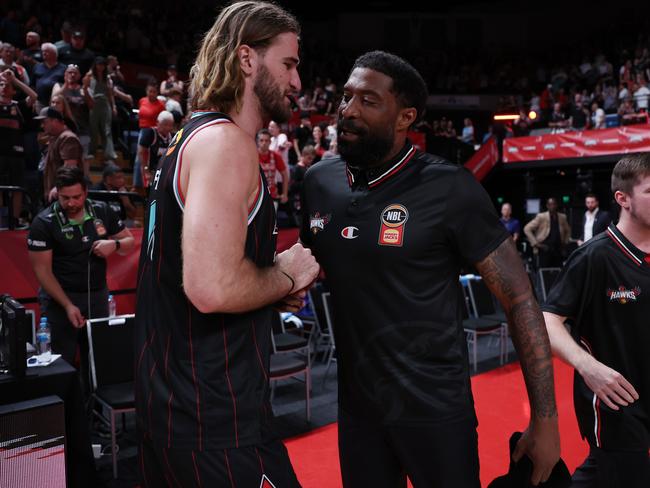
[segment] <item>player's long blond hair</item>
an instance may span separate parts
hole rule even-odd
[[[192,110],[216,109],[222,112],[239,111],[241,107],[244,85],[244,76],[240,68],[237,50],[242,45],[247,45],[262,53],[270,44],[275,36],[288,32],[300,35],[300,27],[296,18],[274,3],[251,1],[240,1],[225,7],[220,13],[211,29],[205,35],[190,74],[190,93]]]

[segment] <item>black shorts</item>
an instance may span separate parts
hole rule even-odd
[[[0,156],[0,185],[17,186],[25,186],[25,165],[24,158],[18,157]]]
[[[650,457],[648,451],[609,451],[591,445],[589,455],[585,460],[583,464],[577,468],[572,477],[571,488],[650,488]]]
[[[352,416],[339,410],[339,454],[344,488],[405,488],[407,475],[415,488],[480,488],[479,474],[478,443],[475,419],[446,423],[413,427],[395,426],[385,426]]]
[[[139,443],[139,461],[143,488],[155,488],[165,486],[183,487],[258,488],[300,488],[286,449],[281,441],[274,441],[260,445],[228,449],[198,451],[159,447],[149,440],[144,439]]]

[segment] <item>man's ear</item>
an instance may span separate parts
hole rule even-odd
[[[397,119],[396,130],[401,131],[406,131],[413,124],[417,117],[417,110],[412,107],[401,109]]]
[[[249,46],[243,43],[238,49],[237,53],[239,60],[240,67],[246,76],[250,76],[253,72],[257,61],[257,54],[255,50]]]
[[[619,190],[614,193],[614,198],[615,200],[621,208],[629,208],[629,195],[626,193]]]

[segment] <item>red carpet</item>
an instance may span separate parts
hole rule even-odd
[[[472,383],[477,413],[479,420],[479,452],[481,467],[481,482],[484,487],[496,477],[507,472],[508,466],[508,440],[512,431],[524,429],[528,423],[529,411],[524,382],[518,363],[472,377]],[[287,440],[286,445],[298,477],[304,488],[337,488],[342,485],[338,463],[337,434],[336,424],[331,424],[299,437]],[[573,411],[572,392],[573,370],[559,361],[555,361],[555,377],[560,426],[562,455],[571,473],[587,455],[587,445],[581,440]]]

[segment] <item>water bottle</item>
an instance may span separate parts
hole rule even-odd
[[[116,302],[112,294],[109,294],[108,299],[108,305],[109,317],[113,317],[116,316]]]
[[[49,363],[51,359],[51,334],[49,325],[46,317],[42,317],[37,334],[37,351],[39,355],[39,362],[44,363]]]

